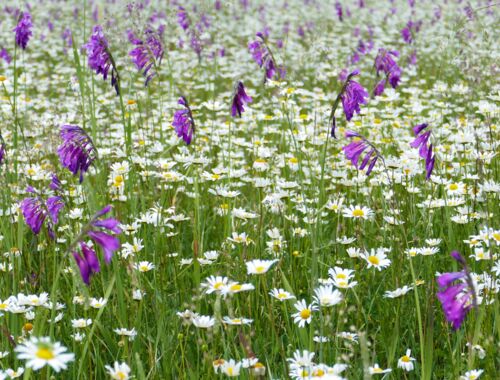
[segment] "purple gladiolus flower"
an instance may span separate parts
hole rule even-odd
[[[108,42],[100,25],[95,25],[91,36],[88,42],[82,46],[87,50],[88,62],[90,68],[96,72],[96,74],[102,74],[104,80],[107,80],[109,70],[111,69],[111,84],[119,95],[119,75],[111,55],[108,48]]]
[[[441,303],[446,319],[451,323],[454,330],[459,329],[468,313],[472,307],[477,307],[477,298],[472,279],[469,272],[464,258],[455,250],[451,255],[462,267],[462,271],[458,272],[450,272],[441,274],[437,279],[438,286],[440,287],[440,291],[437,293],[437,297]]]
[[[184,109],[175,111],[172,123],[179,138],[181,136],[188,146],[191,142],[195,129],[195,125],[191,110],[187,101],[185,97],[181,97],[178,101],[178,104],[183,105]]]
[[[59,213],[64,206],[64,202],[60,196],[54,196],[50,197],[44,202],[40,196],[36,195],[37,196],[24,198],[20,206],[26,223],[35,235],[39,234],[42,226],[49,215],[48,227],[49,236],[53,239],[55,236],[53,226],[58,223],[58,217]],[[32,187],[28,188],[28,192],[33,193],[37,193]]]
[[[435,161],[435,156],[433,153],[432,144],[428,145],[429,139],[431,134],[431,130],[424,131],[429,125],[425,123],[417,125],[412,129],[416,137],[409,145],[413,148],[418,148],[420,157],[426,160],[425,162],[426,174],[426,179],[429,179],[432,173],[434,167]]]
[[[185,31],[189,28],[190,24],[190,21],[186,11],[182,6],[180,6],[178,7],[177,18],[178,22],[182,29]]]
[[[358,75],[360,71],[356,70],[348,74],[342,88],[333,104],[330,116],[331,128],[331,136],[336,138],[335,134],[336,124],[335,112],[341,100],[347,121],[352,119],[354,112],[360,113],[360,109],[359,104],[366,104],[367,102],[366,98],[369,96],[367,91],[357,82],[352,80],[352,77]],[[338,77],[342,77],[345,74],[344,69]]]
[[[401,69],[398,65],[394,60],[393,57],[398,57],[399,53],[396,51],[388,51],[384,49],[379,49],[379,53],[375,59],[374,66],[376,70],[377,77],[381,71],[385,74],[385,79],[377,84],[373,92],[375,96],[381,95],[385,88],[385,84],[388,82],[395,89],[398,85],[400,80],[401,74]]]
[[[232,109],[231,113],[234,118],[237,114],[240,118],[242,116],[241,115],[244,111],[244,104],[252,102],[252,98],[246,94],[245,89],[243,84],[240,80],[237,85],[232,104]]]
[[[61,145],[58,148],[58,153],[61,164],[69,170],[75,175],[79,172],[80,174],[80,182],[83,182],[83,175],[88,169],[97,156],[97,152],[91,139],[83,129],[78,126],[70,125],[63,125],[60,132],[60,136],[63,141]]]
[[[72,247],[76,247],[76,243],[80,245],[81,254],[76,251],[71,252],[79,268],[82,279],[86,285],[90,285],[90,276],[100,271],[100,264],[95,250],[81,240],[85,235],[91,238],[96,245],[100,246],[104,253],[104,260],[108,265],[112,258],[114,252],[120,248],[120,242],[118,238],[107,231],[117,234],[121,233],[118,220],[113,218],[99,219],[111,210],[111,206],[108,205],[94,215],[89,223],[84,229],[80,235],[80,237]]]
[[[343,20],[343,14],[342,5],[338,2],[336,2],[335,5],[336,12],[339,20],[340,21],[342,22]]]
[[[366,176],[370,174],[379,158],[382,159],[382,157],[377,149],[367,140],[364,137],[353,131],[349,130],[345,132],[345,138],[357,138],[342,148],[347,159],[359,170],[363,170],[367,167]],[[360,164],[359,161],[364,153],[364,156]]]
[[[0,142],[0,165],[1,165],[4,159],[6,154],[5,145],[3,142]],[[0,135],[0,139],[1,141],[1,137]]]
[[[10,55],[6,49],[4,48],[3,47],[0,51],[0,58],[2,58],[8,64],[10,64],[12,59]]]
[[[259,32],[256,35],[258,39],[249,43],[248,47],[253,58],[260,67],[264,67],[265,71],[265,79],[271,79],[275,76],[276,70],[276,63],[274,59],[273,55],[266,42],[266,38],[263,33]],[[286,72],[285,72],[283,68],[280,68],[280,76],[283,77]]]
[[[16,44],[24,50],[27,46],[29,40],[32,35],[32,23],[31,16],[29,12],[23,12],[15,28],[12,30],[16,32]]]
[[[347,121],[351,120],[355,112],[359,114],[360,112],[360,104],[366,104],[369,95],[365,88],[363,87],[357,82],[351,79],[354,76],[360,74],[357,70],[349,74],[343,93],[340,96]]]
[[[143,75],[146,77],[145,86],[147,86],[150,80],[157,74],[156,71],[162,60],[164,52],[160,39],[153,30],[148,28],[145,33],[146,37],[145,41],[138,39],[131,33],[129,33],[129,41],[137,47],[130,51],[129,55],[139,71],[142,71]]]
[[[404,41],[405,42],[408,44],[411,44],[413,40],[411,31],[409,27],[406,27],[401,30],[401,34]]]
[[[58,174],[53,173],[51,178],[51,182],[49,185],[50,189],[54,190],[55,191],[61,191],[62,189],[62,184],[57,175]]]

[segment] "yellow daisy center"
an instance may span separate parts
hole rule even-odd
[[[214,289],[218,290],[219,289],[224,285],[223,282],[217,282],[213,285]]]
[[[374,256],[369,256],[368,259],[369,262],[374,265],[379,265],[380,263],[380,261],[378,257]]]
[[[263,266],[257,266],[255,269],[256,272],[259,273],[263,273],[265,271],[265,267]]]
[[[458,185],[454,183],[450,184],[449,189],[453,191],[454,191],[458,189]]]
[[[300,317],[303,319],[308,319],[311,315],[311,311],[308,309],[303,309],[300,313]]]
[[[237,284],[235,284],[230,287],[231,291],[237,291],[241,290],[242,286],[243,285]]]
[[[365,214],[363,210],[361,209],[355,209],[354,211],[353,209],[352,215],[355,217],[363,217]]]
[[[41,348],[36,352],[36,356],[41,359],[46,360],[51,360],[55,358],[55,356],[52,351],[46,348]]]
[[[405,355],[401,358],[401,362],[402,361],[407,363],[408,362],[410,362],[410,357],[406,355]]]

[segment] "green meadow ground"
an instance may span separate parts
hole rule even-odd
[[[418,2],[413,9],[406,2],[367,1],[363,9],[355,2],[342,2],[343,22],[338,18],[333,1],[303,1],[249,1],[247,11],[241,1],[223,1],[219,11],[210,1],[183,4],[191,23],[185,32],[177,22],[177,4],[153,0],[141,10],[136,6],[127,11],[126,2],[31,2],[33,34],[26,49],[15,48],[16,2],[0,16],[0,47],[8,49],[13,62],[0,61],[0,130],[7,154],[0,167],[0,380],[7,369],[17,370],[24,379],[205,379],[233,377],[244,379],[370,379],[475,379],[481,369],[481,379],[496,379],[500,370],[500,312],[499,307],[500,187],[498,107],[500,96],[498,77],[498,7],[474,1],[468,18],[464,2]],[[361,71],[355,79],[371,93],[378,80],[373,64],[380,47],[400,52],[396,60],[402,70],[400,86],[370,99],[348,123],[338,106],[336,139],[330,136],[330,109],[344,82],[337,78],[343,69]],[[109,265],[104,264],[100,247],[101,269],[86,287],[70,250],[94,213],[111,204],[111,215],[121,222],[120,246]],[[436,274],[462,269],[449,253],[456,249],[466,258],[478,304],[456,332],[447,321],[437,298]],[[31,185],[45,200],[53,172],[61,179],[64,204],[52,240],[45,224],[36,236],[27,224],[20,205]],[[79,125],[93,138],[98,154],[82,183],[58,161],[59,129],[64,124]],[[127,53],[133,48],[126,36],[129,29],[140,35],[148,25],[156,31],[162,24],[164,55],[148,87]],[[59,374],[48,366],[33,371],[14,351],[33,337],[49,337],[76,355]],[[95,24],[102,25],[121,78],[121,95],[89,68],[84,48]],[[345,157],[342,148],[352,141],[343,134],[349,129],[361,134],[379,150],[381,157],[368,177]],[[277,63],[286,67],[286,78],[263,81],[264,72],[253,59],[246,45],[268,26],[268,41]],[[415,138],[411,127],[428,122],[436,161],[432,178],[426,181],[425,160],[409,145]],[[171,122],[181,94],[190,101],[196,128],[190,146],[177,136]],[[242,81],[252,99],[241,118],[230,116],[235,82]],[[423,23],[409,45],[400,33],[410,20]],[[206,19],[210,21],[194,33],[202,47],[199,58],[192,48],[190,32]],[[360,40],[374,46],[353,62]],[[304,350],[315,354],[312,363],[298,364],[296,355],[307,356]],[[104,367],[125,362],[122,374]],[[68,28],[73,34],[73,46],[61,36]],[[274,261],[255,264],[249,269],[247,263],[257,259]],[[375,363],[388,373],[373,374]],[[410,371],[398,367],[412,362]],[[407,63],[416,52],[416,64]],[[324,306],[331,297],[333,306]]]

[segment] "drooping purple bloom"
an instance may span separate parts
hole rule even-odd
[[[343,13],[342,6],[338,1],[335,3],[335,7],[336,11],[339,21],[343,22]]]
[[[90,277],[95,273],[100,272],[100,265],[99,260],[96,253],[93,248],[89,247],[86,243],[80,241],[81,254],[77,252],[73,252],[73,256],[79,267],[81,276],[85,284],[88,285],[90,284]]]
[[[49,185],[50,189],[54,190],[55,191],[61,191],[62,189],[62,184],[57,175],[58,174],[53,173],[51,178],[51,182]]]
[[[99,218],[107,213],[111,210],[111,206],[106,206],[106,207],[94,215],[90,224],[90,228],[87,232],[87,235],[97,244],[103,249],[105,263],[110,263],[113,253],[120,248],[120,244],[119,239],[115,236],[105,231],[110,231],[116,234],[122,233],[119,227],[119,221],[113,218],[99,219]]]
[[[21,203],[21,211],[24,217],[26,223],[30,228],[35,235],[39,234],[42,226],[47,216],[47,212],[43,204],[42,200],[38,197],[29,197],[24,199]]]
[[[12,59],[10,55],[6,49],[4,48],[3,47],[0,51],[0,58],[2,58],[8,64],[10,64]]]
[[[442,305],[443,311],[447,320],[451,323],[454,330],[459,329],[471,308],[477,306],[477,301],[473,283],[464,258],[455,250],[451,255],[462,267],[462,271],[458,272],[450,272],[439,275],[437,282],[440,289],[437,296]]]
[[[6,154],[5,143],[2,141],[0,141],[0,165],[1,165],[4,159]],[[0,140],[2,139],[0,135]]]
[[[70,29],[68,28],[66,28],[62,34],[62,37],[65,42],[67,47],[72,47],[73,41],[72,37],[72,33]]]
[[[249,50],[252,55],[252,57],[261,68],[264,67],[265,71],[265,78],[269,79],[273,78],[276,72],[276,64],[273,55],[266,42],[266,38],[264,34],[260,32],[256,33],[257,40],[250,42],[248,45]],[[279,72],[283,75],[283,70]]]
[[[132,44],[136,46],[134,49],[129,52],[129,55],[139,71],[146,77],[145,86],[147,86],[149,82],[157,73],[157,69],[161,62],[164,52],[162,44],[159,37],[152,29],[148,28],[145,33],[145,40],[141,40],[137,38],[131,33],[129,33],[129,39]]]
[[[177,18],[178,22],[182,29],[185,31],[189,28],[190,24],[190,21],[186,11],[184,7],[180,6],[178,7]]]
[[[41,196],[39,196],[33,188],[29,187],[27,191],[36,195],[34,196],[25,198],[21,203],[20,207],[26,223],[35,235],[39,234],[42,226],[48,216],[49,216],[48,225],[48,231],[51,238],[55,238],[54,231],[54,227],[58,222],[58,217],[59,213],[64,206],[64,202],[60,196],[51,196],[44,202]]]
[[[97,75],[102,74],[105,81],[111,68],[111,84],[119,95],[119,76],[112,57],[109,51],[107,40],[100,25],[95,25],[89,40],[83,47],[87,50],[88,62],[90,68],[96,72]]]
[[[401,30],[401,35],[405,43],[410,44],[413,42],[412,33],[409,27],[406,27]]]
[[[187,101],[185,97],[180,97],[177,103],[181,105],[185,108],[175,111],[174,116],[172,123],[179,138],[181,136],[187,145],[191,143],[194,131],[195,131],[195,125],[191,110]]]
[[[419,149],[419,154],[421,158],[425,159],[426,179],[429,179],[432,173],[434,167],[435,161],[435,156],[433,153],[432,144],[428,145],[429,139],[431,134],[431,130],[423,131],[429,126],[425,122],[424,124],[420,124],[413,127],[413,131],[416,137],[410,144],[411,148]]]
[[[367,177],[371,173],[376,163],[381,156],[378,150],[367,140],[362,136],[355,132],[349,130],[345,132],[345,138],[355,138],[350,143],[342,148],[347,159],[359,170],[363,170],[367,167],[366,173]],[[362,155],[364,156],[360,163],[359,161]]]
[[[336,124],[335,112],[341,100],[343,107],[347,122],[352,119],[354,112],[360,113],[360,109],[359,104],[366,104],[367,102],[368,92],[357,82],[351,78],[359,74],[359,70],[353,70],[346,78],[341,90],[337,96],[333,104],[330,116],[331,126],[331,136],[336,138],[335,134]],[[342,71],[339,75],[339,77],[343,77],[346,72]]]
[[[245,89],[243,84],[240,80],[236,86],[236,90],[233,99],[232,105],[232,109],[231,113],[234,118],[237,114],[240,118],[242,116],[241,115],[244,111],[244,107],[245,103],[249,103],[252,102],[252,98],[246,94]]]
[[[63,141],[61,145],[58,148],[58,153],[61,164],[69,170],[75,175],[79,174],[81,183],[83,180],[83,175],[88,169],[97,156],[97,152],[91,139],[85,131],[78,126],[72,125],[62,125],[60,132],[60,136]]]
[[[378,55],[375,59],[374,66],[375,67],[377,76],[382,72],[385,76],[382,84],[382,81],[378,83],[374,90],[374,94],[377,96],[382,94],[384,90],[385,86],[387,82],[395,89],[398,85],[400,80],[401,74],[401,69],[395,61],[393,57],[398,57],[400,54],[396,51],[388,51],[384,49],[379,49]]]
[[[347,83],[344,90],[340,96],[347,121],[351,120],[355,112],[359,114],[360,112],[360,104],[366,104],[369,95],[365,88],[355,81],[351,79],[354,76],[360,74],[357,70],[348,75]]]
[[[29,12],[23,12],[15,28],[12,30],[16,32],[15,41],[16,39],[16,44],[24,50],[27,46],[29,40],[32,35],[32,23],[31,16]]]

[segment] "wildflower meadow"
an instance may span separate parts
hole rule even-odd
[[[491,380],[500,379],[500,142],[499,113],[500,91],[500,3],[493,0],[123,0],[1,0],[0,19],[0,380],[7,379],[160,379],[403,379]]]

